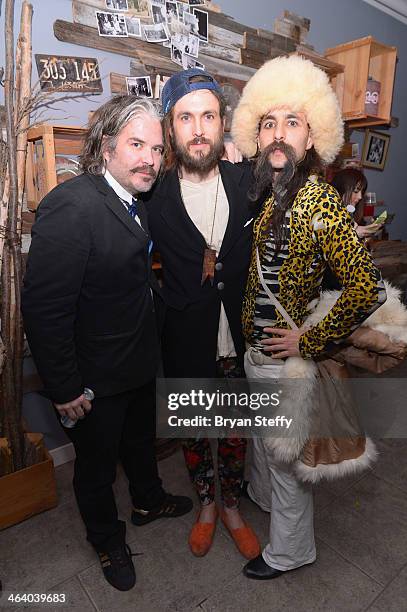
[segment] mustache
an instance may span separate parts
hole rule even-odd
[[[278,199],[284,196],[288,185],[295,173],[297,160],[295,151],[293,147],[283,142],[274,141],[263,149],[256,160],[253,172],[254,181],[248,195],[251,201],[256,201],[261,197],[273,191],[275,195]],[[278,150],[286,155],[287,161],[284,166],[280,171],[276,172],[269,160],[269,155]]]
[[[138,173],[149,174],[154,180],[157,176],[157,174],[153,167],[148,166],[144,165],[142,166],[138,166],[130,170],[130,172],[134,174]]]
[[[188,141],[187,146],[194,145],[205,144],[212,145],[212,141],[204,137],[196,137],[192,140]]]

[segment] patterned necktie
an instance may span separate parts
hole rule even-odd
[[[137,214],[137,200],[134,198],[132,198],[132,202],[131,204],[127,204],[127,209],[129,213],[133,220],[134,220]]]

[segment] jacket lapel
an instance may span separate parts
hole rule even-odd
[[[119,198],[114,191],[108,184],[102,176],[94,176],[88,175],[98,190],[104,197],[104,203],[117,218],[126,226],[128,230],[144,244],[148,244],[149,237],[145,230],[141,228],[139,224],[132,218]],[[143,225],[143,210],[145,215],[145,223],[147,223],[144,205],[140,208],[140,219]]]
[[[219,165],[222,180],[229,205],[229,217],[227,226],[219,255],[219,259],[225,256],[231,248],[244,229],[246,222],[253,216],[250,212],[248,205],[247,194],[243,192],[242,187],[240,184],[243,178],[244,168],[239,165],[232,168],[226,163],[221,161]]]

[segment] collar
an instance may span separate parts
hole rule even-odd
[[[104,177],[110,186],[115,192],[118,197],[127,204],[132,205],[133,195],[123,188],[107,169],[106,169],[104,173]]]

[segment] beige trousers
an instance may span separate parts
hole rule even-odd
[[[262,555],[266,563],[273,568],[284,571],[296,568],[314,562],[316,558],[313,523],[313,498],[311,486],[299,482],[294,475],[290,465],[277,462],[270,451],[266,449],[262,438],[253,438],[248,469],[249,483],[248,492],[253,501],[259,505],[263,510],[270,512],[270,541],[263,551]],[[257,379],[262,378],[279,378],[282,365],[255,365],[246,352],[245,357],[245,370],[247,378]]]

